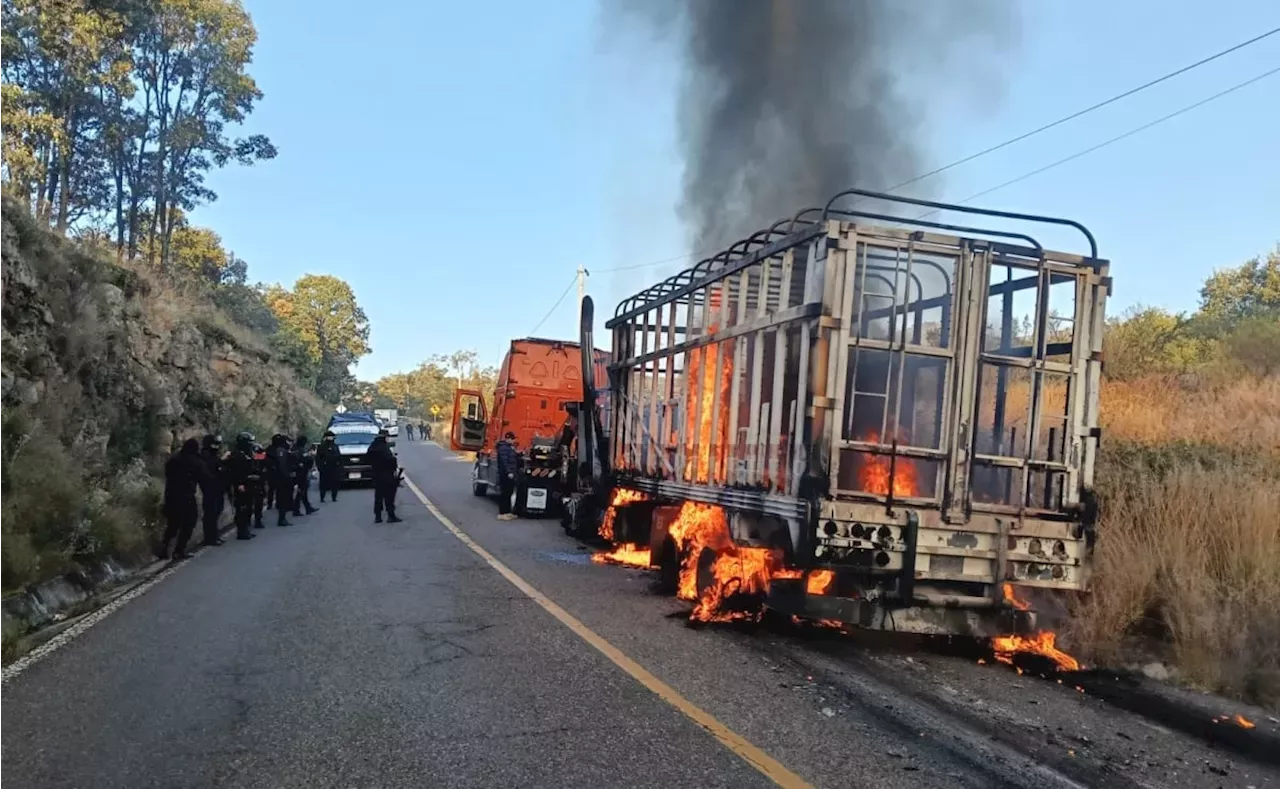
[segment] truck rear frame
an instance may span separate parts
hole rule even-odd
[[[1008,585],[1080,592],[1089,586],[1102,329],[1110,279],[1089,232],[1073,221],[891,197],[853,189],[775,225],[622,302],[607,325],[613,340],[610,464],[617,485],[638,489],[659,502],[695,501],[725,507],[735,542],[780,548],[794,567],[835,571],[834,594],[808,595],[803,581],[776,580],[769,593],[769,605],[794,613],[867,625],[890,615],[897,630],[982,634],[1034,628],[1035,616]],[[853,197],[1074,227],[1089,240],[1087,256],[1046,250],[1029,235],[907,219],[837,206]],[[624,527],[640,542],[663,538],[656,517]]]

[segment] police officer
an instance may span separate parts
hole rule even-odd
[[[225,503],[226,479],[222,453],[222,436],[207,434],[203,437],[200,456],[207,472],[201,483],[202,505],[203,539],[202,544],[206,546],[218,546],[224,543],[219,534],[219,521]]]
[[[250,529],[255,487],[258,482],[253,454],[254,437],[249,432],[241,432],[237,437],[234,451],[228,457],[226,462],[227,480],[232,491],[234,507],[234,519],[238,540],[249,540],[256,536]]]
[[[293,446],[295,499],[293,507],[293,514],[298,517],[318,511],[309,501],[310,472],[314,463],[314,449],[306,435],[300,433]]]
[[[169,545],[176,540],[173,558],[179,560],[188,558],[187,545],[199,517],[196,492],[207,473],[205,465],[200,456],[200,443],[192,437],[184,443],[179,451],[175,453],[166,461],[164,469],[165,481],[163,510],[167,525],[157,555],[162,559],[169,559]]]
[[[374,498],[375,523],[381,523],[384,507],[387,513],[387,522],[392,523],[402,522],[395,513],[395,497],[399,482],[398,462],[387,441],[388,431],[382,429],[371,443],[368,452],[368,457],[371,464],[375,489]]]
[[[267,454],[265,448],[256,441],[252,443],[253,475],[254,484],[252,488],[253,495],[252,508],[254,528],[261,529],[266,527],[263,521],[264,507],[268,502],[267,495],[267,485],[268,473]]]
[[[325,431],[321,445],[317,449],[315,462],[319,473],[319,487],[320,501],[324,502],[326,493],[331,493],[332,502],[336,502],[341,479],[342,467],[342,455],[336,443],[336,435],[331,431]]]
[[[267,454],[268,470],[268,477],[274,489],[275,505],[278,515],[277,526],[290,526],[287,516],[293,505],[293,488],[294,468],[293,457],[291,453],[288,438],[281,434],[275,434]]]

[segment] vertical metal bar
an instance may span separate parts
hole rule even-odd
[[[765,330],[756,330],[754,337],[750,409],[750,419],[747,442],[748,446],[748,484],[758,484],[761,480],[760,434],[761,430],[760,416],[764,374],[763,370],[764,354]],[[772,268],[772,259],[766,258],[760,265],[756,298],[756,317],[765,316],[767,290]]]
[[[685,463],[690,465],[692,473],[686,475],[686,481],[698,481],[698,465],[702,428],[702,405],[705,392],[706,370],[708,355],[708,346],[703,345],[689,355],[697,354],[698,366],[696,381],[691,374],[686,376],[690,381],[690,386],[694,387],[694,401],[691,405],[691,421],[694,429]],[[697,312],[697,320],[690,323],[697,326],[696,336],[699,342],[708,334],[707,329],[709,325],[710,295],[709,289],[705,287],[695,291],[701,299],[700,308]]]
[[[856,359],[853,370],[849,370],[849,351],[856,347],[861,336],[861,301],[856,294],[865,292],[867,242],[859,242],[856,225],[832,222],[827,236],[834,234],[837,241],[836,248],[827,251],[824,296],[830,305],[830,315],[838,321],[838,328],[831,331],[832,339],[829,343],[827,367],[826,396],[836,401],[836,406],[830,410],[830,417],[823,436],[814,435],[814,441],[821,440],[829,454],[827,461],[829,478],[838,486],[840,461],[839,445],[844,433],[846,420],[852,419],[856,405],[854,396],[846,401],[844,395],[849,376],[856,375]],[[825,243],[829,239],[821,239],[818,243]],[[855,305],[859,315],[854,315]]]
[[[676,377],[677,373],[676,367],[680,355],[674,351],[668,350],[664,414],[664,431],[661,436],[662,445],[664,449],[664,455],[674,467],[676,447],[667,448],[671,436],[676,426],[672,423],[673,409],[677,417],[680,413],[676,399],[677,385]],[[676,330],[680,319],[676,302],[671,302],[670,307],[670,322],[668,327],[667,344],[668,349],[672,348],[675,344]]]
[[[788,494],[793,496],[798,495],[800,478],[806,472],[805,431],[805,417],[808,412],[809,361],[812,326],[816,322],[811,319],[803,322],[800,329],[798,369],[800,373],[798,379],[794,413],[792,421],[792,433],[794,437],[790,462],[791,470],[788,476]],[[801,304],[806,302],[810,288],[810,277],[816,264],[813,259],[812,247],[803,250],[807,257],[803,293]]]
[[[1080,503],[1080,447],[1088,438],[1088,431],[1084,426],[1084,414],[1088,350],[1090,346],[1090,336],[1088,288],[1086,277],[1076,276],[1074,283],[1075,289],[1070,360],[1072,372],[1068,378],[1067,411],[1069,424],[1064,426],[1064,461],[1068,468],[1063,486],[1062,503],[1063,507],[1073,507]]]
[[[783,402],[786,367],[787,346],[785,326],[775,326],[774,337],[775,342],[771,418],[768,440],[765,445],[768,456],[768,472],[771,489],[778,489],[780,455],[783,451],[782,430],[785,408]],[[783,255],[779,294],[789,292],[793,268],[793,249],[787,249]]]
[[[1046,342],[1050,276],[1043,255],[1040,256],[1037,278],[1036,299],[1036,315],[1033,327],[1031,388],[1028,406],[1027,433],[1024,443],[1024,459],[1029,460],[1034,456],[1041,422],[1041,403],[1043,399],[1045,346]],[[1029,468],[1024,472],[1022,495],[1023,507],[1029,499],[1030,494],[1031,474]]]
[[[716,446],[719,434],[721,389],[720,383],[723,372],[724,353],[727,349],[724,341],[715,341],[706,348],[714,353],[715,359],[713,375],[709,382],[712,389],[708,445],[704,450],[707,456],[707,472],[705,482],[717,483],[717,452],[724,448]],[[718,286],[717,297],[712,320],[713,333],[719,330],[727,314],[727,280],[722,280]]]
[[[650,465],[649,433],[652,423],[648,410],[648,393],[653,384],[653,379],[656,375],[656,359],[653,363],[643,361],[639,366],[639,378],[641,386],[634,396],[637,426],[635,436],[639,445],[636,449],[638,468],[648,474]],[[639,356],[643,357],[647,355],[649,350],[649,337],[652,330],[652,321],[658,320],[654,310],[646,310],[643,314],[643,321],[640,332]],[[651,363],[653,368],[645,370]]]
[[[953,339],[954,382],[953,391],[954,412],[947,415],[953,424],[949,466],[950,486],[945,503],[947,521],[951,523],[967,522],[972,462],[971,456],[976,430],[978,390],[980,385],[980,358],[987,317],[990,249],[965,249],[957,269],[957,282],[954,289],[959,318],[954,325],[957,330]]]
[[[727,434],[730,444],[726,452],[726,470],[725,475],[727,484],[740,484],[744,481],[739,476],[740,465],[738,455],[741,444],[739,426],[739,407],[741,396],[741,381],[745,373],[747,337],[741,335],[733,344],[734,357],[729,398],[729,424]],[[749,283],[749,274],[745,269],[739,276],[733,303],[733,311],[735,323],[743,323],[746,319],[747,302],[746,293]]]
[[[904,395],[904,385],[906,358],[906,335],[907,305],[905,297],[902,307],[903,323],[898,351],[898,361],[896,395],[893,404],[894,413],[892,441],[895,447],[903,438],[899,435],[901,424],[901,406]],[[906,269],[904,281],[907,297],[909,298],[914,250],[914,239],[908,243]],[[906,437],[909,445],[913,442],[914,437]],[[882,435],[882,441],[886,440]]]
[[[1004,430],[1006,415],[1006,398],[1009,368],[1001,362],[997,368],[996,396],[993,415],[993,425],[994,455],[1005,455]],[[999,351],[1000,355],[1007,355],[1012,348],[1013,318],[1013,289],[1006,286],[1002,296],[1002,315]],[[1012,266],[1006,266],[1006,283],[1012,282],[1013,272]]]

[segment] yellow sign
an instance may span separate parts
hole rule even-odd
[[[434,417],[438,417],[441,411],[440,405],[431,405],[431,412]]]

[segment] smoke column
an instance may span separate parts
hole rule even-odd
[[[850,186],[885,189],[927,170],[916,135],[931,96],[960,80],[968,61],[985,61],[993,42],[975,41],[971,33],[1009,33],[1013,3],[906,0],[613,0],[613,9],[631,19],[642,18],[663,36],[673,37],[682,51],[686,72],[678,102],[679,138],[685,163],[680,210],[696,251],[718,248]],[[908,84],[927,89],[927,95],[907,95]]]

